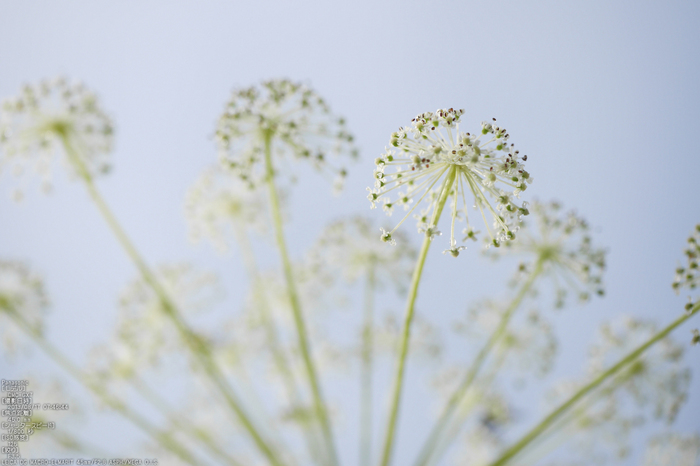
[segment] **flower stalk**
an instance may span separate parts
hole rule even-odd
[[[300,349],[307,377],[312,393],[315,411],[320,423],[328,450],[328,462],[333,465],[338,464],[337,455],[329,417],[322,394],[317,372],[310,353],[308,334],[300,302],[298,296],[295,280],[284,237],[283,224],[278,193],[274,180],[274,169],[271,156],[273,131],[268,129],[264,135],[264,146],[266,181],[268,188],[276,240],[282,261],[285,278]]]
[[[417,466],[424,466],[428,463],[443,435],[453,415],[469,390],[492,350],[504,335],[514,313],[518,308],[536,280],[543,270],[543,260],[539,259],[529,276],[503,314],[499,323],[477,355],[468,369],[462,382],[450,397],[424,445],[415,464]]]
[[[160,284],[116,219],[97,189],[89,172],[67,137],[62,136],[62,141],[67,157],[84,183],[91,198],[119,242],[136,266],[146,282],[158,296],[165,314],[173,323],[195,358],[216,388],[220,391],[229,406],[235,414],[237,419],[249,434],[260,451],[273,465],[278,466],[282,464],[273,448],[262,436],[250,417],[243,408],[242,404],[216,363],[209,347],[202,340],[186,323],[177,307]]]
[[[509,448],[494,462],[489,466],[501,466],[506,464],[534,440],[544,433],[548,428],[577,404],[584,397],[622,369],[633,362],[649,348],[664,338],[679,326],[692,317],[700,311],[700,301],[685,313],[630,353],[617,363],[601,374],[588,384],[581,388],[571,397],[554,410],[517,442]]]
[[[360,466],[369,466],[371,460],[372,438],[372,379],[373,361],[372,356],[373,352],[374,304],[374,298],[376,285],[375,268],[375,264],[371,261],[368,266],[365,290],[365,305],[364,320],[362,336],[362,343],[361,392],[360,444]]]
[[[37,344],[45,354],[70,375],[111,408],[131,422],[155,440],[163,447],[171,451],[186,463],[194,466],[202,464],[193,454],[170,436],[153,425],[136,411],[132,410],[121,401],[107,393],[105,389],[92,380],[76,365],[47,340],[43,336],[38,330],[34,328],[10,305],[0,300],[0,306],[9,316],[15,324]]]
[[[443,182],[430,225],[425,236],[414,271],[407,301],[402,336],[399,349],[398,359],[391,397],[391,403],[381,462],[381,466],[387,466],[390,462],[392,453],[405,370],[405,364],[408,352],[410,336],[410,330],[414,315],[415,303],[424,265],[432,240],[432,235],[428,232],[435,229],[443,209],[454,184],[458,167],[451,167]]]
[[[260,297],[259,309],[265,330],[265,334],[267,341],[267,346],[271,354],[275,367],[281,374],[286,392],[292,404],[299,405],[302,401],[296,378],[290,367],[290,362],[284,351],[277,328],[270,313],[270,305],[263,293]],[[241,228],[235,227],[234,231],[247,272],[254,287],[260,285],[262,279],[258,270],[250,241],[245,231]],[[318,458],[321,454],[318,443],[317,433],[305,426],[303,427],[306,441],[312,456]]]

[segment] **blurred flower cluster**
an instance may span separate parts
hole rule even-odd
[[[408,419],[419,419],[416,466],[446,464],[499,466],[509,464],[598,464],[627,457],[633,452],[632,431],[647,422],[673,423],[688,397],[690,373],[682,346],[668,335],[700,310],[693,301],[667,327],[630,315],[602,325],[581,375],[570,380],[551,380],[560,348],[571,341],[558,332],[561,314],[547,312],[564,306],[570,294],[585,302],[605,294],[606,250],[595,245],[589,223],[573,210],[565,211],[559,202],[526,202],[518,199],[533,181],[507,130],[490,119],[472,134],[459,129],[465,111],[452,108],[422,113],[390,136],[390,148],[374,161],[374,186],[367,188],[370,207],[404,214],[392,231],[381,228],[374,218],[348,213],[324,226],[316,242],[289,241],[289,196],[294,188],[291,161],[307,161],[340,187],[348,172],[345,164],[359,155],[344,119],[332,114],[326,102],[306,85],[283,79],[233,91],[215,128],[217,162],[203,171],[185,195],[184,212],[192,241],[208,240],[219,252],[235,247],[239,253],[221,264],[235,278],[229,282],[186,261],[152,268],[100,194],[92,177],[108,170],[114,126],[85,86],[60,79],[22,88],[19,97],[5,100],[0,111],[0,168],[13,164],[18,175],[30,164],[48,184],[53,155],[62,156],[72,174],[77,176],[137,272],[104,313],[114,323],[109,335],[85,357],[62,352],[43,317],[50,303],[42,279],[22,261],[0,260],[0,337],[6,354],[15,354],[20,342],[41,350],[66,376],[49,394],[69,397],[90,392],[98,407],[111,410],[145,439],[134,448],[169,465],[338,465],[348,463],[350,440],[358,439],[360,464],[397,465],[393,450],[407,447],[398,432],[399,411],[412,410]],[[518,263],[514,279],[488,296],[482,296],[474,265],[430,269],[430,279],[421,280],[433,238],[440,235],[439,222],[445,208],[450,211],[450,241],[443,253],[456,256],[480,236],[468,207],[484,220],[486,256],[512,258],[492,267]],[[649,441],[644,464],[694,466],[700,451],[698,435],[686,437],[670,432]],[[110,439],[97,447],[84,439],[80,426],[68,423],[51,435],[51,447],[72,454],[109,455]],[[697,289],[700,225],[689,239],[685,255],[689,264],[677,267],[673,289]],[[420,250],[397,228],[412,215],[424,237]],[[423,284],[450,279],[451,295],[437,304]],[[538,422],[526,388],[544,396],[547,410]],[[259,257],[260,244],[274,239],[280,257]],[[386,422],[376,422],[384,414],[379,401],[391,403]],[[316,193],[308,212],[326,193]],[[557,449],[573,440],[577,448]],[[110,267],[101,261],[96,274]]]

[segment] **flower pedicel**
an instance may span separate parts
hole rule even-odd
[[[382,229],[381,240],[394,244],[393,233],[427,197],[427,205],[415,217],[418,221],[418,231],[431,238],[440,235],[437,224],[448,197],[452,198],[451,209],[450,248],[444,251],[456,257],[466,246],[457,246],[455,235],[455,222],[463,213],[466,224],[463,241],[474,239],[479,232],[473,229],[467,211],[467,192],[474,196],[474,205],[484,220],[491,245],[498,247],[504,241],[514,239],[521,217],[528,214],[527,202],[519,204],[514,200],[533,180],[524,167],[527,155],[520,156],[513,144],[508,144],[509,133],[492,122],[483,122],[481,129],[476,135],[459,131],[459,121],[464,111],[450,108],[421,114],[412,120],[412,128],[401,128],[392,134],[390,142],[399,152],[389,149],[380,157],[375,160],[376,168],[374,172],[375,186],[367,189],[372,209],[381,203],[384,211],[389,215],[400,205],[407,213],[391,232]],[[493,218],[492,228],[487,220],[487,214]],[[387,167],[396,167],[395,171],[387,174]]]

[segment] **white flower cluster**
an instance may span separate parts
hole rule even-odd
[[[185,203],[185,215],[188,222],[191,241],[198,241],[203,237],[207,238],[219,251],[225,251],[236,236],[236,229],[244,230],[251,227],[258,232],[262,233],[270,229],[267,214],[267,202],[258,190],[253,190],[240,182],[231,170],[222,166],[216,165],[203,172],[187,193]]]
[[[353,136],[347,131],[344,119],[332,115],[326,102],[312,90],[303,84],[282,79],[262,82],[261,86],[235,90],[218,122],[215,136],[222,162],[231,167],[238,176],[252,188],[265,181],[264,155],[266,138],[270,138],[273,153],[280,155],[291,154],[294,158],[310,160],[317,169],[334,173],[336,188],[340,188],[346,175],[346,169],[334,166],[328,155],[347,154],[356,159],[358,153],[353,144]],[[276,166],[275,173],[285,173],[289,169]]]
[[[504,128],[496,126],[495,121],[482,123],[481,130],[474,134],[459,131],[460,118],[465,111],[449,108],[421,114],[412,120],[412,128],[402,128],[391,134],[390,143],[396,149],[389,149],[375,160],[374,188],[367,188],[372,209],[379,204],[389,216],[399,207],[408,213],[392,231],[382,231],[382,240],[393,243],[393,232],[426,200],[427,206],[422,207],[414,217],[418,220],[418,231],[431,238],[440,235],[437,224],[446,200],[451,196],[451,228],[450,249],[444,251],[456,256],[467,246],[458,246],[455,237],[455,223],[458,218],[466,222],[463,241],[476,238],[478,232],[473,229],[467,210],[467,197],[474,197],[473,206],[484,219],[491,245],[498,246],[504,241],[514,239],[521,217],[528,214],[527,203],[518,204],[516,200],[533,179],[523,166],[528,156],[521,156],[509,141],[509,135]],[[492,216],[492,225],[485,219]]]
[[[112,148],[113,138],[113,126],[109,117],[99,108],[96,96],[79,83],[71,85],[64,77],[49,81],[43,81],[37,85],[25,85],[19,96],[3,101],[0,107],[0,149],[4,155],[0,158],[0,168],[9,164],[13,165],[13,172],[19,176],[29,166],[42,176],[45,190],[49,190],[53,153],[68,145],[74,153],[72,157],[78,157],[78,161],[69,159],[64,160],[71,166],[73,171],[82,176],[107,172],[109,168],[107,157]]]
[[[180,353],[184,345],[181,337],[166,314],[162,301],[145,280],[139,277],[128,284],[120,295],[119,303],[120,311],[113,340],[108,345],[98,347],[93,351],[92,362],[94,366],[92,372],[98,373],[103,377],[129,378],[140,370],[157,367],[167,359],[169,355]],[[216,275],[199,271],[187,264],[161,265],[157,270],[157,278],[160,284],[180,309],[189,314],[210,309],[221,297]]]
[[[376,241],[376,230],[370,220],[361,216],[355,216],[347,220],[341,220],[331,223],[324,230],[312,251],[310,261],[325,269],[340,269],[340,274],[351,283],[366,276],[373,268],[376,283],[381,286],[386,285],[390,280],[399,291],[405,288],[410,277],[417,253],[405,240],[406,246],[401,248],[386,248]]]
[[[700,435],[694,434],[685,436],[677,433],[668,433],[653,437],[648,443],[643,462],[643,466],[698,466],[700,463]]]
[[[44,315],[48,306],[48,301],[41,278],[28,268],[25,264],[15,261],[0,260],[0,321],[4,321],[0,326],[0,339],[8,354],[12,354],[17,350],[23,333],[13,321],[11,314],[17,314],[33,331],[41,333],[43,328]]]
[[[602,277],[605,266],[605,249],[593,247],[588,222],[573,211],[564,212],[558,202],[543,203],[536,201],[530,205],[531,218],[523,223],[518,242],[507,243],[507,248],[492,253],[496,256],[510,252],[530,256],[530,260],[540,264],[543,269],[543,273],[550,277],[556,290],[556,307],[560,308],[564,306],[566,297],[571,290],[582,301],[587,301],[593,294],[603,296],[604,292]],[[522,264],[515,281],[517,283],[532,269],[532,265]]]
[[[687,398],[691,371],[683,363],[683,347],[667,337],[655,344],[639,357],[627,365],[589,395],[583,403],[574,408],[571,425],[560,427],[561,432],[570,435],[577,432],[579,445],[590,456],[606,456],[610,448],[616,457],[624,457],[630,454],[629,433],[646,422],[645,408],[649,408],[653,417],[671,423]],[[590,350],[588,365],[588,378],[584,381],[562,383],[548,400],[557,404],[567,399],[585,383],[589,382],[633,351],[657,333],[658,329],[655,323],[628,317],[623,317],[601,326],[597,340]],[[600,464],[602,459],[587,461],[587,464]]]
[[[546,374],[550,371],[557,353],[558,344],[552,327],[537,310],[531,310],[520,319],[516,315],[514,322],[506,328],[493,350],[495,362],[506,365],[522,374],[528,374],[533,372],[541,376]],[[506,309],[506,304],[491,300],[487,300],[479,303],[469,309],[465,319],[453,323],[453,330],[459,334],[463,335],[471,342],[481,345],[497,329]]]
[[[673,421],[679,408],[686,399],[690,373],[689,369],[683,365],[683,347],[668,337],[657,343],[615,377],[612,382],[627,392],[639,405],[652,404],[654,408],[654,417]],[[589,367],[591,374],[598,374],[655,335],[659,331],[655,323],[629,317],[625,317],[617,321],[603,325],[600,330],[600,342],[591,349]]]

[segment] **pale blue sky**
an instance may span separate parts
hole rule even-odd
[[[216,159],[212,135],[215,121],[231,89],[279,76],[309,82],[349,124],[361,150],[361,162],[351,168],[348,186],[341,198],[307,202],[325,184],[316,177],[295,193],[288,239],[303,248],[311,244],[327,221],[353,213],[370,213],[363,189],[371,183],[372,160],[383,151],[390,133],[419,113],[442,107],[465,108],[464,122],[474,124],[494,116],[508,128],[512,139],[529,156],[528,167],[536,181],[526,194],[542,200],[559,199],[568,207],[575,207],[593,225],[597,243],[608,248],[607,296],[584,307],[573,307],[557,318],[562,351],[557,373],[576,374],[593,330],[601,320],[624,312],[668,322],[679,314],[686,297],[676,297],[669,287],[687,235],[700,219],[698,196],[700,161],[695,139],[700,125],[698,2],[605,1],[445,2],[176,2],[0,1],[0,98],[15,94],[23,83],[61,74],[80,79],[100,95],[103,107],[115,118],[117,134],[113,173],[99,184],[123,224],[152,263],[188,259],[223,272],[230,284],[239,278],[231,258],[222,261],[207,248],[189,246],[182,214],[183,193],[202,169]],[[32,192],[20,207],[9,201],[7,184],[0,184],[0,256],[27,259],[46,276],[52,298],[51,335],[66,342],[66,350],[80,354],[106,333],[114,318],[116,293],[134,272],[80,187],[60,176],[51,197]],[[472,248],[454,261],[435,249],[429,259],[419,307],[449,310],[501,289],[504,281]],[[695,373],[689,401],[674,428],[682,432],[700,432],[700,360],[697,347],[688,349],[688,361]],[[403,417],[399,444],[411,445],[424,436],[416,427],[428,414],[422,413]],[[2,374],[18,375],[23,368],[0,360]],[[687,342],[697,321],[678,330],[674,337]],[[340,445],[354,464],[354,436]],[[412,457],[409,446],[398,454],[398,465]],[[439,312],[434,319],[446,324],[452,317]],[[419,395],[408,395],[407,403],[420,403]],[[264,261],[276,264],[272,252]]]

